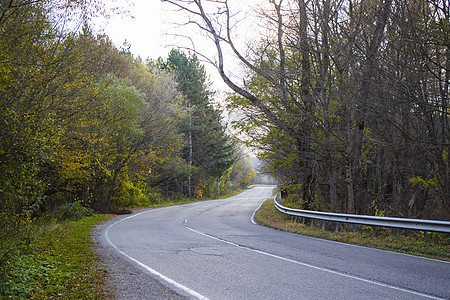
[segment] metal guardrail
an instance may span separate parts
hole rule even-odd
[[[428,231],[437,232],[450,233],[450,222],[444,221],[414,219],[372,216],[334,213],[303,210],[294,209],[283,206],[280,202],[279,195],[274,198],[275,207],[281,212],[288,215],[298,217],[323,220],[323,229],[325,225],[325,221],[337,222],[336,225],[336,232],[338,229],[338,223],[347,223],[381,227],[386,227],[406,229],[417,230],[428,232]]]

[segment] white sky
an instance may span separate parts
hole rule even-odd
[[[211,52],[207,55],[214,55],[214,45],[209,43],[206,37],[192,32],[187,32],[188,28],[178,26],[175,24],[181,22],[183,15],[176,11],[174,6],[159,0],[115,0],[114,5],[123,5],[129,12],[130,16],[122,15],[114,16],[107,20],[103,19],[98,19],[94,20],[94,26],[101,29],[108,35],[118,48],[122,47],[126,40],[131,46],[130,50],[135,56],[139,56],[143,59],[149,58],[156,59],[160,57],[166,58],[171,49],[180,46],[191,46],[189,40],[180,36],[176,36],[173,34],[190,35],[195,42],[195,48],[201,52]],[[221,80],[215,68],[204,62],[207,74],[213,83],[213,89],[220,91],[230,91]]]
[[[94,20],[94,24],[103,29],[106,34],[110,37],[117,47],[121,48],[126,40],[131,46],[130,50],[135,56],[139,56],[143,59],[149,58],[154,59],[161,57],[166,58],[170,50],[175,47],[192,46],[189,40],[180,36],[175,36],[175,34],[190,36],[195,44],[195,49],[201,53],[205,53],[209,57],[215,57],[215,45],[205,36],[199,34],[194,26],[184,27],[175,25],[182,22],[184,15],[175,9],[174,5],[157,0],[103,0],[106,2],[111,1],[116,6],[122,6],[129,11],[130,16],[113,16],[109,20],[101,19]],[[206,72],[213,84],[213,89],[220,92],[227,92],[231,91],[222,81],[216,69],[211,65],[205,62]],[[255,24],[249,21],[251,14],[247,8],[247,13],[241,13],[238,17],[242,23],[247,22],[247,26],[241,26],[240,36],[243,41],[245,36],[254,38],[255,34]],[[241,4],[263,3],[268,1],[254,0],[236,0],[235,3],[237,8],[241,10],[245,10],[247,6]],[[239,64],[228,64],[230,72],[236,73],[240,73]]]
[[[120,47],[126,39],[131,45],[131,50],[133,54],[141,56],[144,59],[148,57],[155,59],[160,56],[165,57],[170,48],[165,48],[169,41],[165,35],[167,33],[170,20],[176,17],[173,12],[168,11],[168,3],[163,3],[159,0],[124,0],[120,1],[115,1],[115,5],[123,5],[129,12],[132,17],[124,15],[114,16],[106,21],[107,25],[104,29],[106,34],[114,41],[116,45]]]

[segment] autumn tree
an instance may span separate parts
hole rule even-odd
[[[77,53],[74,43],[74,35],[65,27],[67,14],[73,11],[71,7],[76,1],[51,2],[47,1],[25,1],[14,0],[0,2],[0,109],[0,174],[0,222],[2,226],[0,262],[15,251],[13,240],[29,227],[33,217],[40,211],[46,200],[46,192],[51,184],[43,173],[44,168],[56,160],[64,131],[62,119],[67,110],[69,102],[73,100],[71,91],[85,87],[85,83],[74,80],[79,74],[72,68],[77,60]],[[84,6],[79,6],[82,12]],[[73,24],[77,23],[74,17]]]
[[[229,106],[243,114],[243,119],[235,125],[249,136],[248,143],[257,148],[279,181],[304,208],[358,213],[414,217],[449,218],[440,212],[448,211],[448,48],[448,7],[443,1],[399,1],[391,0],[369,1],[268,1],[257,8],[260,17],[253,23],[265,25],[260,35],[245,47],[235,39],[239,34],[239,11],[231,1],[185,1],[167,0],[189,16],[188,24],[194,24],[210,37],[217,51],[216,56],[208,58],[217,68],[224,81],[235,93],[230,99]],[[238,60],[245,69],[244,76],[238,79],[230,76],[230,59]]]
[[[0,38],[0,107],[0,223],[4,229],[1,234],[0,251],[1,264],[20,247],[14,241],[20,244],[22,233],[26,233],[35,218],[63,204],[75,202],[100,211],[116,211],[124,206],[147,205],[158,192],[151,182],[151,177],[157,175],[151,169],[178,155],[182,140],[176,126],[182,118],[178,104],[180,98],[172,75],[150,69],[140,60],[120,52],[105,35],[93,35],[84,17],[79,20],[82,28],[65,27],[65,23],[73,25],[78,19],[66,19],[74,15],[70,13],[84,7],[83,1],[8,1],[1,3]]]

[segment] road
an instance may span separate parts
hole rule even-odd
[[[252,222],[252,215],[261,202],[271,196],[272,187],[256,187],[230,198],[148,210],[123,218],[110,225],[104,232],[106,240],[126,259],[187,298],[196,299],[450,299],[450,263],[380,250],[366,248],[312,238],[269,229]]]

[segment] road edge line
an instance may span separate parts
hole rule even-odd
[[[170,278],[155,270],[134,258],[128,255],[122,251],[110,240],[109,235],[109,229],[115,225],[121,222],[134,217],[138,216],[142,214],[161,209],[164,208],[157,208],[159,209],[148,210],[119,220],[108,226],[104,232],[104,236],[107,242],[119,253],[137,264],[152,274],[156,276],[165,281],[176,288],[196,298],[202,300],[208,300],[210,299],[193,290],[181,284]]]
[[[287,258],[266,252],[256,249],[251,248],[229,241],[213,236],[195,229],[191,228],[187,226],[187,218],[184,223],[186,228],[191,231],[200,235],[211,238],[230,245],[236,246],[236,247],[255,252],[264,255],[285,261],[300,265],[333,274],[364,282],[396,290],[419,296],[431,299],[445,300],[446,299],[432,295],[421,293],[416,291],[387,284],[371,280],[358,277],[340,272],[325,268],[316,266]]]

